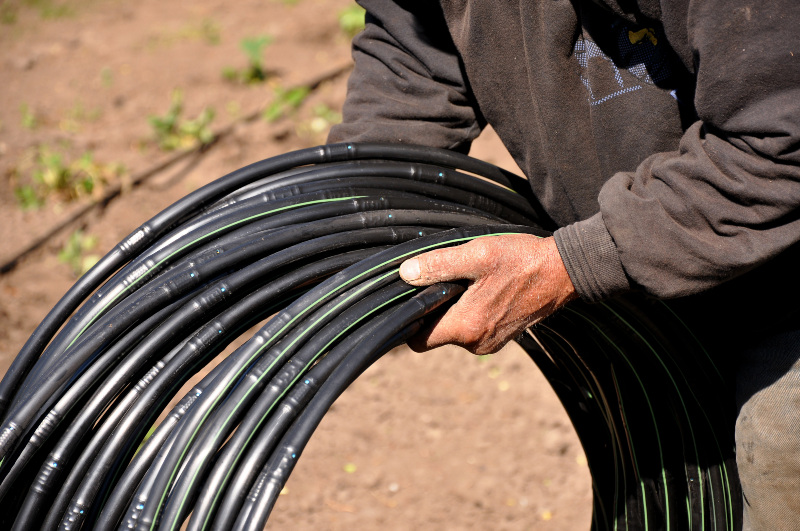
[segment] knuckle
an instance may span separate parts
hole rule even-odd
[[[480,343],[483,339],[486,332],[486,325],[474,317],[468,316],[462,321],[460,338],[464,345],[469,345],[474,346]]]
[[[495,247],[492,242],[488,241],[493,238],[479,238],[469,243],[470,259],[474,261],[474,263],[480,264],[483,266],[491,266],[496,260],[497,256]]]
[[[489,257],[491,253],[485,238],[482,238],[474,240],[470,243],[472,253],[475,258],[482,261]]]

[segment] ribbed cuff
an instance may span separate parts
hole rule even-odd
[[[563,262],[572,282],[581,298],[589,302],[596,302],[630,290],[630,284],[622,266],[615,244],[603,221],[601,214],[598,213],[590,218],[559,229],[554,234],[554,239]]]

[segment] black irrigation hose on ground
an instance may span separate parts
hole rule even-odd
[[[456,300],[465,287],[456,283],[417,288],[398,280],[401,261],[423,252],[498,234],[527,233],[545,237],[554,228],[523,179],[465,155],[430,148],[379,144],[334,144],[290,153],[248,166],[191,193],[138,228],[74,285],[33,333],[0,384],[0,520],[1,528],[92,529],[260,529],[314,430],[337,397],[370,365],[421,327],[426,315]],[[552,385],[570,417],[586,452],[594,486],[592,529],[737,530],[741,525],[741,497],[735,467],[731,418],[726,406],[727,382],[710,353],[672,306],[649,299],[631,297],[597,305],[573,303],[517,339]],[[220,352],[260,321],[263,327],[216,366],[209,365]],[[183,385],[195,374],[205,375],[187,395],[176,396]],[[171,399],[181,399],[160,424],[157,419]]]

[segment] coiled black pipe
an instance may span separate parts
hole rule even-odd
[[[238,170],[193,192],[158,214],[135,230],[106,255],[72,287],[48,314],[23,347],[0,383],[0,415],[4,415],[7,407],[26,375],[61,325],[86,297],[104,282],[109,275],[167,231],[225,196],[246,185],[271,175],[307,165],[367,159],[421,162],[453,169],[460,169],[492,180],[524,196],[539,214],[542,221],[549,219],[523,179],[499,168],[457,153],[416,146],[399,146],[375,144],[334,144],[301,150],[258,162]],[[0,434],[0,459],[4,456],[5,440],[14,438],[13,430],[4,429]]]
[[[67,293],[35,331],[0,384],[0,524],[4,527],[178,529],[190,514],[189,529],[260,529],[314,428],[338,395],[372,362],[419,327],[423,315],[464,288],[455,284],[422,290],[399,282],[396,269],[404,259],[425,251],[495,234],[526,232],[546,236],[554,227],[522,179],[482,162],[452,152],[408,146],[372,144],[337,144],[293,152],[243,168],[190,194],[141,226],[107,255]],[[632,298],[594,306],[573,303],[519,339],[559,395],[583,443],[595,486],[593,529],[737,529],[741,500],[732,455],[732,429],[720,394],[728,384],[709,353],[675,311],[661,302]],[[158,427],[155,420],[180,387],[237,337],[273,312],[260,331],[209,372],[173,409]]]
[[[71,478],[75,487],[63,486],[50,512],[64,511],[69,498],[78,488],[78,482],[91,493],[102,487],[91,479],[98,474],[97,469],[127,462],[130,453],[134,451],[163,406],[165,398],[171,397],[183,383],[240,333],[268,315],[286,301],[287,294],[303,284],[316,281],[356,261],[374,253],[374,249],[367,248],[343,253],[302,267],[239,299],[236,304],[218,314],[210,321],[192,333],[189,340],[178,349],[164,357],[155,367],[140,379],[123,399],[128,401],[124,408],[116,407],[104,422],[110,422],[117,411],[123,416],[112,423],[113,433],[99,439],[97,434],[92,441],[103,446],[95,451],[85,448],[79,461],[82,465],[75,464]],[[50,477],[46,469],[39,472],[43,480]],[[98,406],[104,407],[107,403],[99,399]],[[319,245],[305,245],[319,251]],[[67,449],[59,448],[61,455],[67,453]],[[89,495],[84,491],[80,499]],[[173,314],[172,319],[181,315]],[[76,451],[73,445],[69,450]]]
[[[377,359],[376,352],[384,352],[404,342],[421,324],[419,320],[440,305],[464,290],[463,286],[448,284],[436,284],[426,289],[388,315],[382,316],[379,322],[349,353],[326,380],[281,441],[254,484],[232,529],[262,529],[281,490],[311,435],[331,405],[352,381]]]

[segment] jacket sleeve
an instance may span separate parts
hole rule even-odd
[[[360,0],[360,4],[367,10],[365,29],[355,37],[353,44],[354,70],[348,82],[348,92],[343,111],[343,122],[333,128],[328,138],[329,142],[360,141],[413,143],[467,152],[472,140],[479,134],[483,124],[465,80],[461,61],[449,34],[438,2],[422,0]]]
[[[596,301],[635,287],[665,299],[705,291],[776,258],[800,240],[800,30],[800,4],[794,0],[758,3],[720,0],[690,0],[684,13],[662,13],[666,24],[670,16],[683,18],[696,73],[695,106],[700,120],[687,129],[676,152],[655,154],[644,160],[634,173],[616,173],[602,188],[599,196],[600,214],[556,231],[558,248],[576,287],[585,300]]]

